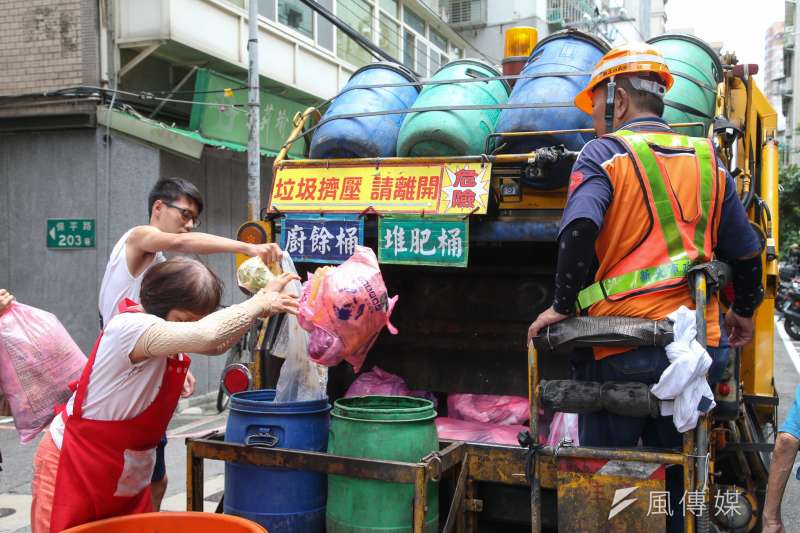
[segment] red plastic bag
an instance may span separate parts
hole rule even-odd
[[[499,424],[524,424],[529,418],[530,405],[528,398],[517,396],[507,396],[472,394],[450,394],[448,398],[448,416],[451,418],[469,421]]]
[[[427,391],[417,390],[410,390],[404,380],[399,376],[388,372],[376,366],[368,372],[360,374],[347,390],[345,397],[377,395],[384,396],[407,396],[418,397],[430,400],[434,403],[434,408],[436,408],[438,403],[436,397],[431,393]]]
[[[441,439],[471,442],[503,444],[519,446],[518,434],[529,429],[523,425],[503,425],[454,419],[446,417],[438,417],[435,421],[439,438]]]
[[[579,415],[574,413],[569,413],[555,412],[549,428],[549,433],[547,441],[547,445],[554,447],[559,446],[564,440],[568,439],[572,441],[572,446],[579,446]]]
[[[368,351],[385,325],[392,334],[397,334],[397,329],[388,321],[398,297],[389,298],[374,252],[370,248],[357,246],[354,254],[343,264],[308,277],[301,299],[298,320],[302,328],[309,332],[309,356],[316,362],[330,367],[336,365],[343,359],[349,362],[357,373],[361,369]]]
[[[86,358],[59,320],[51,313],[15,302],[0,317],[0,388],[8,399],[21,444],[27,443],[49,424],[53,417],[55,406],[66,403],[71,395],[69,384],[78,378],[86,362]]]

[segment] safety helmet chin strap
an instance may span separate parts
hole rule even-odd
[[[604,115],[606,132],[608,134],[613,132],[613,122],[614,106],[616,85],[614,76],[609,78],[609,82],[607,86],[607,95]]]

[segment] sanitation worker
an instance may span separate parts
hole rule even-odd
[[[190,362],[184,352],[212,355],[221,355],[242,336],[256,318],[282,313],[297,313],[297,297],[281,293],[287,283],[298,278],[295,274],[283,274],[247,301],[216,311],[222,292],[221,282],[207,267],[192,258],[176,257],[149,268],[141,283],[141,307],[127,299],[119,304],[119,313],[108,322],[98,338],[73,394],[65,407],[54,419],[38,446],[35,457],[31,525],[34,533],[54,532],[104,518],[152,511],[151,480],[158,442],[164,433],[176,407]]]
[[[173,252],[193,254],[238,253],[259,257],[267,264],[280,260],[281,250],[276,244],[251,244],[196,231],[203,208],[203,199],[198,189],[189,181],[179,178],[167,178],[157,182],[148,196],[149,224],[135,227],[124,233],[112,250],[100,288],[99,303],[101,326],[108,323],[117,312],[119,304],[126,298],[139,303],[139,291],[143,277],[149,268],[165,260],[164,252]],[[159,443],[153,477],[152,495],[154,509],[159,510],[167,485],[165,458],[166,434]],[[193,392],[195,380],[191,373],[187,372],[182,397],[189,397]]]
[[[597,64],[586,88],[575,97],[575,107],[591,115],[598,138],[586,144],[573,166],[558,240],[559,246],[553,305],[537,317],[528,330],[528,342],[544,327],[568,318],[577,310],[592,316],[625,316],[661,320],[681,306],[695,308],[687,284],[687,270],[692,265],[716,258],[728,260],[734,271],[735,300],[724,320],[731,346],[740,346],[752,339],[754,328],[752,316],[762,297],[761,241],[750,225],[731,178],[708,139],[687,137],[672,130],[661,118],[665,95],[674,81],[661,54],[643,42],[610,50]],[[587,446],[635,447],[641,438],[645,446],[680,448],[682,440],[670,417],[646,419],[600,413],[580,416],[580,443]],[[654,385],[669,363],[663,348],[595,348],[593,360],[576,368],[578,379],[597,381],[636,381]],[[708,305],[708,344],[713,363],[709,378],[718,379],[727,361],[727,338],[719,322],[719,305],[715,296]],[[682,531],[683,493],[680,468],[667,469],[667,484],[673,516],[668,519],[669,531]]]

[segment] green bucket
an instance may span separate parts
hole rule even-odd
[[[416,463],[429,454],[439,449],[437,432],[434,421],[436,412],[431,401],[418,398],[378,396],[366,396],[339,399],[334,403],[328,443],[328,452],[336,455]],[[380,533],[411,532],[414,485],[329,475],[326,520],[328,533]],[[424,531],[434,533],[438,528],[438,484],[430,482],[427,488],[427,512]]]
[[[652,38],[648,41],[664,56],[674,80],[674,84],[666,96],[663,117],[668,123],[702,122],[704,126],[676,128],[680,133],[698,137],[706,137],[715,112],[717,84],[722,81],[722,65],[718,56],[707,43],[693,36],[677,33],[668,33]]]
[[[486,137],[493,132],[501,111],[500,109],[480,109],[482,110],[430,111],[419,113],[409,113],[404,120],[398,136],[397,155],[414,157],[479,155],[484,152]],[[487,79],[483,82],[475,82],[425,85],[411,109],[444,106],[506,104],[511,89],[504,80],[490,79],[502,75],[497,70],[482,61],[470,59],[452,61],[437,71],[432,80],[436,81],[462,79]]]

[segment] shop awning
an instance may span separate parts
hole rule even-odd
[[[215,148],[243,152],[247,152],[247,146],[239,143],[208,138],[195,131],[169,126],[134,113],[113,109],[109,111],[109,107],[97,106],[97,121],[101,126],[110,128],[174,152],[197,159],[201,158],[204,146],[211,146]],[[267,157],[277,157],[277,152],[271,150],[261,149],[261,155]]]

